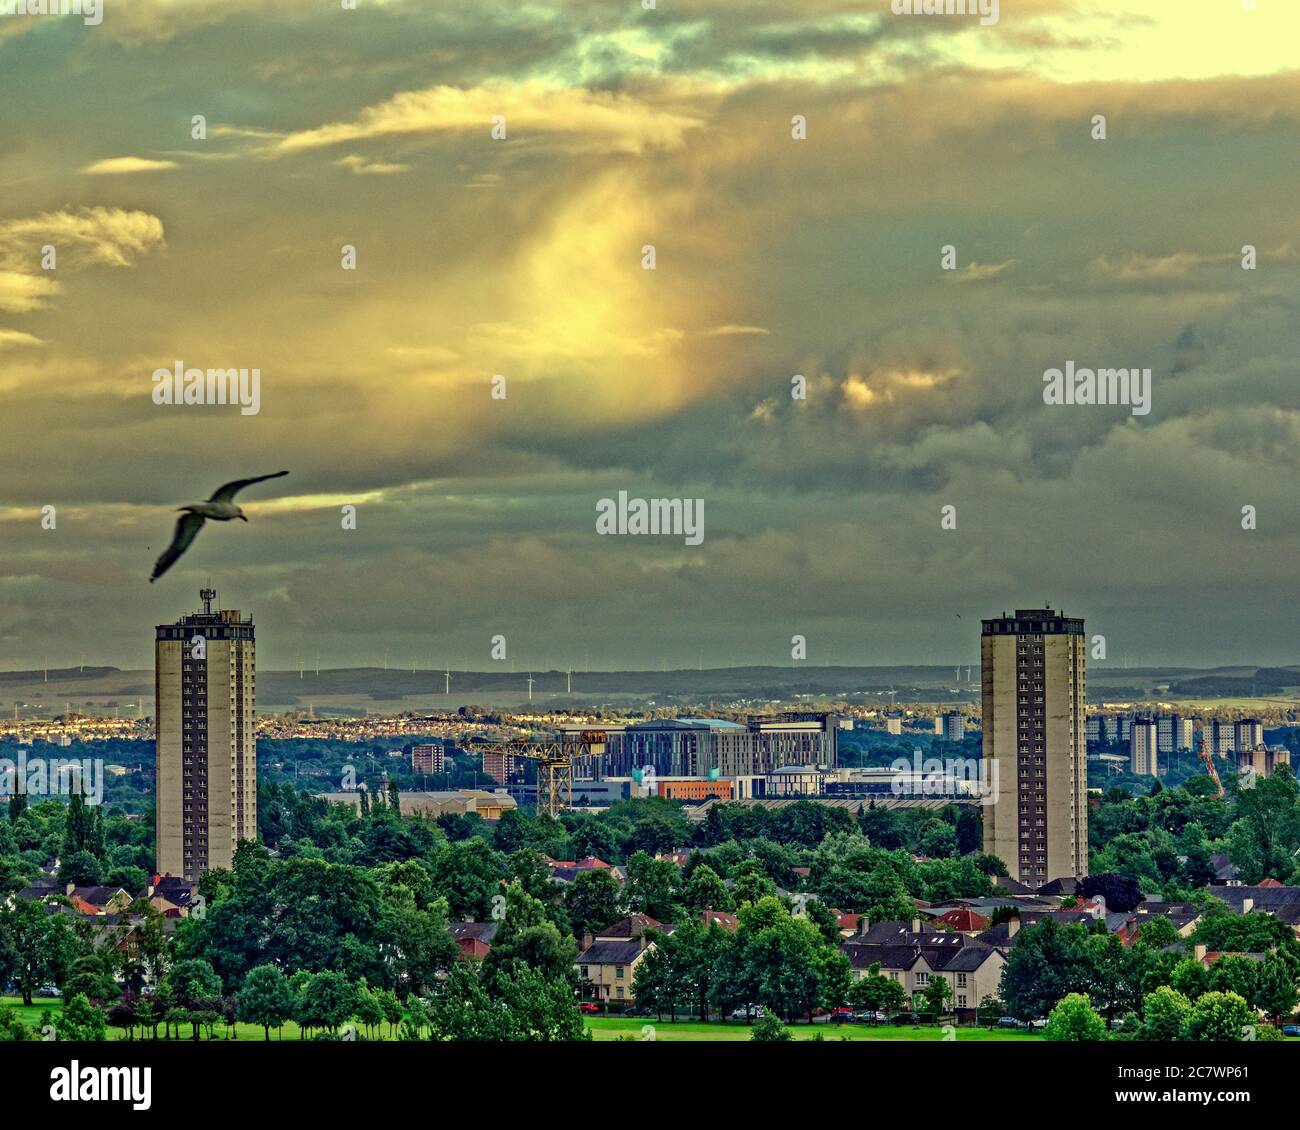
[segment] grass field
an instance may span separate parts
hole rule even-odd
[[[584,1018],[595,1041],[613,1041],[629,1037],[635,1040],[653,1039],[673,1042],[706,1041],[747,1041],[751,1039],[751,1026],[741,1022],[659,1021],[653,1017],[591,1017]],[[820,1034],[825,1040],[837,1041],[843,1038],[856,1041],[867,1040],[942,1041],[944,1029],[930,1025],[873,1027],[862,1025],[796,1024],[788,1027],[795,1039],[810,1040]],[[57,1013],[63,1008],[60,1000],[38,999],[30,1006],[23,1006],[20,998],[0,997],[0,1004],[14,1007],[21,1020],[39,1030],[41,1013],[47,1009]],[[1038,1034],[1014,1030],[963,1028],[956,1029],[957,1041],[1037,1040]],[[239,1023],[235,1026],[236,1038],[241,1041],[263,1041],[263,1030],[257,1025]],[[301,1033],[297,1023],[289,1022],[278,1032],[272,1029],[271,1040],[300,1041]],[[214,1028],[215,1040],[224,1041],[226,1033],[225,1025],[219,1024]],[[109,1028],[110,1039],[127,1039],[123,1031]],[[192,1029],[184,1027],[184,1038],[189,1038]],[[383,1039],[388,1038],[385,1024]]]
[[[742,1022],[702,1022],[696,1021],[660,1022],[653,1017],[587,1017],[587,1023],[595,1041],[609,1041],[627,1037],[671,1041],[747,1041],[751,1039],[752,1027]],[[872,1027],[864,1025],[797,1024],[787,1027],[795,1039],[810,1040],[820,1034],[825,1040],[836,1041],[845,1038],[856,1041],[867,1040],[942,1041],[944,1034],[943,1028],[930,1025]],[[1038,1034],[1014,1030],[963,1028],[956,1029],[955,1038],[960,1041],[1017,1040],[1039,1040]]]

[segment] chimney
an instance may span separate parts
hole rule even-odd
[[[1020,920],[1018,917],[1014,917],[1007,920],[1008,934],[1008,938],[1014,937],[1017,933],[1020,927]]]
[[[1207,948],[1205,944],[1198,944],[1200,943],[1194,945],[1194,959],[1198,962],[1202,962],[1203,963],[1207,953]]]
[[[921,929],[921,923],[919,917],[914,917],[911,921],[911,932],[914,934],[920,933]]]
[[[581,949],[584,951],[591,947],[594,941],[593,935],[589,932],[585,932],[582,936],[582,942]]]
[[[75,883],[69,882],[66,884],[65,895],[71,896],[75,889]]]
[[[1251,897],[1245,897],[1242,902],[1242,914],[1250,913],[1253,909],[1254,905],[1254,899]]]

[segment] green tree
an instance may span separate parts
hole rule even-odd
[[[78,944],[63,914],[50,914],[40,901],[29,899],[14,899],[11,905],[0,904],[0,982],[13,981],[25,1005],[31,1006],[34,992],[48,982],[62,983],[78,954]]]
[[[105,962],[109,951],[106,950],[82,956],[73,963],[70,974],[63,986],[64,996],[71,997],[79,993],[98,1003],[115,1001],[120,995],[120,990],[113,973],[111,962]]]
[[[1222,1042],[1241,1041],[1247,1038],[1246,1031],[1257,1024],[1256,1014],[1245,1000],[1236,994],[1210,991],[1200,996],[1190,1008],[1183,1030],[1183,1040],[1203,1042]]]
[[[102,1041],[107,1039],[107,1024],[104,1012],[92,1005],[84,994],[76,994],[65,1006],[63,1010],[53,1021],[59,1041]]]
[[[575,937],[581,938],[586,933],[595,933],[608,927],[623,917],[622,889],[618,881],[608,869],[594,868],[579,874],[565,892],[564,900]]]
[[[36,1035],[33,1029],[22,1020],[15,1009],[10,1006],[0,1005],[0,1042],[32,1041],[36,1039]]]
[[[645,914],[661,922],[674,922],[677,916],[677,886],[679,878],[678,868],[671,860],[657,859],[643,851],[638,851],[630,857],[627,866],[626,902],[631,910]]]
[[[449,967],[458,957],[458,946],[449,931],[446,899],[436,898],[424,909],[417,908],[414,898],[408,889],[401,887],[401,898],[385,907],[382,924],[385,937],[384,952],[395,983],[401,996],[410,993],[419,995],[436,984],[438,974]]]
[[[263,964],[250,969],[237,996],[237,1014],[241,1021],[262,1025],[264,1029],[264,1040],[269,1042],[269,1032],[272,1027],[279,1028],[294,1015],[297,1002],[282,971],[270,964]]]
[[[1161,986],[1144,997],[1142,1022],[1138,1034],[1139,1040],[1155,1042],[1173,1042],[1181,1039],[1192,1004],[1185,995],[1168,986]]]
[[[1043,1032],[1044,1038],[1049,1041],[1101,1041],[1107,1038],[1105,1022],[1093,1009],[1087,994],[1069,993],[1052,1009]]]
[[[849,1002],[854,1009],[893,1014],[902,1011],[906,1003],[906,993],[902,985],[892,978],[881,975],[879,963],[873,963],[865,974],[850,987]]]
[[[298,1006],[298,1021],[304,1029],[322,1028],[332,1032],[353,1017],[356,1005],[356,988],[341,972],[325,971],[311,975],[305,985]]]
[[[730,912],[734,905],[731,894],[719,874],[706,864],[702,864],[694,869],[686,883],[681,896],[684,905],[695,917],[707,910],[719,912]]]
[[[1254,984],[1254,994],[1249,1001],[1279,1024],[1293,1012],[1300,997],[1297,992],[1296,980],[1291,967],[1278,954],[1270,954],[1258,968]]]
[[[545,978],[569,982],[573,976],[573,966],[577,956],[577,948],[573,938],[563,935],[549,916],[543,903],[525,892],[516,882],[506,889],[504,915],[489,952],[483,962],[483,976],[491,987],[499,987],[503,981],[516,976],[524,967],[536,970]]]
[[[921,1011],[937,1020],[945,1010],[948,1001],[951,997],[952,991],[946,979],[940,975],[934,974],[929,977],[925,987],[921,994]]]
[[[916,906],[894,866],[886,864],[876,868],[865,881],[864,894],[865,902],[859,907],[871,923],[887,921],[909,921],[915,916]]]

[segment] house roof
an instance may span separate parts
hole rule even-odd
[[[739,926],[739,918],[734,914],[708,910],[701,912],[700,919],[705,926],[717,925],[724,929],[731,931],[736,930]]]
[[[1227,903],[1231,907],[1240,912],[1245,899],[1253,899],[1253,910],[1270,910],[1291,903],[1300,902],[1300,887],[1261,884],[1256,886],[1222,885],[1213,885],[1208,888],[1211,894]]]
[[[990,922],[989,918],[967,907],[951,910],[937,917],[935,921],[942,922],[960,932],[977,932],[987,929]]]
[[[637,913],[626,916],[610,926],[595,933],[597,940],[611,940],[636,939],[648,929],[654,929],[664,933],[671,933],[675,927],[672,925],[664,924],[649,916]]]
[[[596,941],[578,955],[577,964],[584,965],[631,965],[643,954],[648,952],[649,946],[643,947],[639,941]]]
[[[449,931],[457,941],[474,940],[489,944],[494,938],[499,928],[499,923],[495,921],[489,922],[462,921],[449,923]]]
[[[122,887],[104,886],[76,886],[71,893],[86,902],[98,907],[104,906],[119,896],[125,896],[129,899],[129,894]]]

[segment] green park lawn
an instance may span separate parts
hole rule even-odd
[[[659,1022],[655,1017],[587,1017],[587,1025],[596,1041],[607,1041],[629,1036],[638,1040],[651,1038],[647,1028],[652,1029],[655,1041],[728,1041],[751,1039],[751,1027],[743,1022],[702,1022],[697,1021]],[[814,1039],[819,1033],[825,1040],[836,1041],[843,1037],[852,1040],[884,1040],[939,1041],[943,1039],[943,1029],[932,1025],[888,1026],[809,1024],[790,1025],[789,1030],[795,1039]],[[956,1041],[1017,1040],[1036,1040],[1040,1038],[1037,1033],[1000,1029],[982,1029],[962,1027],[956,1030]]]
[[[0,1005],[13,1007],[21,1020],[36,1029],[40,1029],[40,1016],[47,1009],[56,1014],[62,1011],[63,1003],[60,999],[34,999],[32,1006],[24,1006],[20,997],[0,997]],[[264,1033],[260,1026],[240,1022],[235,1025],[236,1039],[263,1041]],[[271,1041],[281,1039],[295,1041],[302,1039],[298,1024],[291,1021],[285,1024],[281,1030],[271,1029]],[[109,1039],[127,1039],[127,1034],[121,1030],[109,1027]],[[215,1039],[225,1040],[226,1030],[224,1024],[220,1023],[214,1029]],[[184,1025],[184,1036],[188,1039],[192,1031],[189,1025]],[[161,1041],[164,1029],[160,1023],[158,1030]],[[206,1035],[201,1028],[200,1039],[207,1039]],[[140,1031],[137,1027],[135,1038],[140,1039]],[[387,1028],[385,1024],[384,1031],[386,1039]]]
[[[584,1018],[594,1041],[613,1041],[628,1037],[638,1041],[650,1038],[668,1041],[748,1041],[751,1037],[751,1026],[742,1022],[659,1021],[654,1017],[607,1017],[589,1016]],[[885,1026],[810,1024],[789,1025],[789,1030],[795,1039],[810,1040],[820,1034],[826,1040],[868,1040],[941,1041],[944,1030],[933,1025]],[[62,1001],[57,999],[36,999],[31,1006],[24,1006],[19,997],[0,997],[0,1005],[12,1006],[24,1022],[39,1030],[41,1013],[47,1009],[56,1013],[62,1010]],[[1038,1040],[1038,1034],[1024,1031],[962,1027],[955,1032],[957,1041],[1018,1040]],[[236,1038],[241,1041],[262,1041],[264,1037],[260,1026],[240,1022],[235,1026]],[[302,1033],[295,1022],[287,1022],[280,1031],[272,1029],[271,1040],[299,1041]],[[219,1023],[214,1030],[215,1040],[225,1040],[226,1027]],[[118,1029],[109,1028],[110,1039],[127,1039],[126,1034]],[[185,1039],[189,1039],[192,1030],[187,1024],[183,1030]],[[381,1038],[387,1039],[388,1026],[384,1024]],[[164,1031],[159,1025],[159,1039]],[[201,1039],[208,1039],[201,1029]]]

